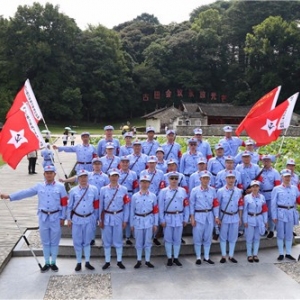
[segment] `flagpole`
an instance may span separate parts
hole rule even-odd
[[[280,145],[278,153],[280,154],[280,152],[281,152],[284,140],[289,127],[287,128],[286,129],[284,135],[282,137],[281,145]]]
[[[4,202],[7,208],[10,213],[10,214],[19,230],[22,235],[22,236],[30,250],[38,265],[41,270],[42,268],[42,267],[35,254],[31,246],[31,245],[26,237],[22,231],[20,227],[11,210],[7,204],[5,199]]]

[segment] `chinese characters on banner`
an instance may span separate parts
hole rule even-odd
[[[172,99],[177,98],[177,99],[186,97],[191,99],[192,100],[209,101],[222,102],[226,102],[227,100],[227,95],[220,93],[219,93],[212,91],[207,91],[203,90],[197,91],[189,89],[187,90],[180,89],[172,90],[169,89],[165,91],[156,90],[150,93],[147,93],[143,94],[142,99],[144,101],[156,100],[167,99]]]

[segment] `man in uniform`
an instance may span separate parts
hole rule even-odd
[[[146,128],[147,140],[142,142],[142,153],[146,154],[148,156],[152,156],[156,154],[156,150],[159,146],[159,144],[154,138],[155,131],[154,127],[150,127],[152,126]]]
[[[103,172],[107,174],[110,169],[119,167],[120,159],[118,156],[114,155],[114,144],[110,142],[107,142],[105,148],[106,146],[106,154],[100,158],[100,159],[102,163],[102,168]]]
[[[223,129],[225,133],[225,137],[218,142],[223,145],[224,149],[224,155],[227,156],[231,156],[235,157],[237,155],[239,147],[241,146],[245,146],[245,144],[243,140],[237,137],[233,137],[232,134],[233,129],[232,127],[227,125],[228,126],[224,126]]]
[[[261,174],[262,179],[261,183],[260,188],[261,193],[264,195],[268,208],[268,225],[269,231],[267,237],[268,238],[273,238],[274,234],[275,225],[272,220],[271,209],[271,193],[274,187],[281,184],[281,177],[278,171],[272,167],[271,156],[267,154],[266,154],[262,156],[263,168],[263,170]]]
[[[215,177],[217,176],[218,172],[225,169],[225,164],[224,149],[222,145],[222,144],[218,143],[220,144],[215,145],[215,152],[216,156],[212,158],[208,161],[207,168],[208,171]]]
[[[89,132],[84,132],[81,134],[82,144],[78,144],[74,146],[63,146],[57,147],[56,145],[52,145],[54,150],[69,152],[75,152],[77,157],[77,162],[75,170],[77,172],[83,169],[88,171],[92,171],[92,159],[98,155],[94,146],[89,144],[90,136]]]
[[[85,260],[85,267],[90,270],[94,270],[94,267],[90,264],[91,242],[94,237],[95,231],[95,225],[99,217],[99,192],[97,187],[88,183],[88,172],[85,170],[80,170],[77,174],[79,185],[74,187],[70,190],[69,197],[68,210],[67,212],[68,226],[72,228],[72,238],[76,256],[77,264],[75,268],[77,272],[81,270],[82,252],[84,252]]]
[[[141,268],[142,252],[144,248],[145,254],[145,265],[150,268],[153,268],[154,266],[150,261],[152,242],[152,238],[153,232],[157,231],[158,221],[158,207],[157,198],[155,194],[149,191],[150,181],[150,177],[146,175],[140,177],[140,191],[134,194],[132,198],[131,204],[131,208],[130,219],[131,229],[134,233],[136,242],[135,244],[137,255],[137,262],[134,268]]]
[[[157,163],[156,168],[160,170],[165,174],[167,171],[168,165],[167,167],[167,162],[164,158],[164,151],[162,147],[158,147],[156,151]]]
[[[288,159],[286,163],[286,168],[290,170],[291,172],[291,184],[295,185],[298,189],[299,190],[300,190],[299,179],[299,177],[295,172],[296,163],[294,159]]]
[[[171,266],[174,264],[178,266],[182,266],[182,265],[178,258],[180,253],[181,243],[183,228],[187,224],[189,217],[189,202],[187,196],[186,190],[178,186],[179,176],[178,172],[169,172],[168,175],[169,182],[169,186],[161,190],[159,194],[159,217],[160,223],[164,230],[165,249],[168,259],[167,266]],[[172,261],[172,254],[173,253],[174,258]]]
[[[45,263],[41,270],[42,273],[48,271],[51,267],[51,270],[57,272],[58,268],[56,264],[56,260],[59,248],[59,244],[61,236],[61,226],[63,226],[66,216],[66,212],[68,197],[64,185],[55,181],[56,170],[52,164],[48,166],[44,167],[44,174],[45,182],[39,183],[32,187],[9,195],[5,194],[1,194],[1,199],[10,199],[10,201],[14,201],[38,195],[38,210],[39,228],[40,236],[43,247],[43,252]]]
[[[105,137],[98,142],[97,149],[97,153],[99,157],[101,157],[105,155],[106,151],[106,144],[109,143],[113,143],[114,147],[114,152],[113,150],[114,155],[119,156],[120,146],[119,140],[115,138],[113,138],[113,132],[114,128],[112,125],[108,125],[104,127],[105,135]]]
[[[54,154],[52,150],[50,148],[50,144],[48,143],[46,143],[46,147],[41,151],[41,157],[43,157],[43,168],[48,165],[54,165]]]
[[[234,256],[235,247],[238,236],[238,228],[241,223],[243,204],[242,192],[239,188],[235,187],[235,183],[236,179],[234,171],[229,171],[226,175],[226,185],[218,190],[217,195],[218,200],[220,205],[220,221],[221,225],[220,230],[220,245],[222,257],[220,263],[226,263],[226,242],[229,241],[229,260],[233,263],[238,263]]]
[[[194,247],[196,255],[196,265],[201,265],[201,246],[203,243],[204,251],[204,262],[211,264],[215,264],[209,257],[210,250],[212,239],[212,234],[215,223],[219,224],[219,204],[218,200],[216,196],[216,190],[209,186],[210,178],[210,173],[207,171],[202,171],[200,177],[201,184],[192,189],[190,196],[190,212],[191,224],[193,227],[193,235]]]
[[[105,258],[105,263],[102,268],[104,270],[110,267],[111,253],[111,247],[114,246],[116,250],[117,258],[117,266],[121,269],[126,269],[122,262],[123,244],[123,229],[125,229],[129,218],[129,209],[130,197],[129,199],[127,188],[118,183],[119,177],[119,171],[116,169],[111,169],[109,173],[110,184],[102,188],[100,192],[100,208],[99,212],[100,214],[99,225],[102,229],[102,236]]]
[[[197,147],[197,151],[202,153],[204,157],[208,160],[211,158],[212,158],[212,152],[210,144],[206,141],[203,141],[202,130],[203,129],[197,128],[194,129],[195,138],[196,138],[198,143]]]
[[[133,136],[132,132],[126,132],[123,136],[125,140],[125,145],[123,145],[120,147],[120,151],[119,156],[125,156],[129,155],[133,153],[133,146],[132,142]]]
[[[274,188],[271,194],[271,213],[273,221],[276,225],[277,233],[277,244],[279,252],[278,261],[282,261],[284,258],[284,243],[285,245],[286,253],[285,258],[290,260],[295,261],[295,259],[291,254],[291,250],[293,238],[293,226],[299,224],[299,214],[296,208],[296,204],[300,204],[300,195],[299,191],[297,187],[291,184],[291,171],[287,169],[281,170],[282,183]]]
[[[128,156],[130,160],[130,164],[129,169],[135,171],[138,177],[139,178],[141,171],[142,171],[146,168],[148,157],[147,155],[141,152],[142,148],[141,145],[141,141],[137,140],[136,139],[133,143],[134,152]]]
[[[168,161],[169,159],[173,159],[177,160],[178,164],[178,168],[179,167],[180,161],[182,155],[181,150],[181,145],[175,142],[176,136],[175,131],[173,130],[167,130],[166,137],[167,137],[167,141],[166,143],[162,145],[162,147],[164,151],[164,159]]]

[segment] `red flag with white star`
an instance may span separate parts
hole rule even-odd
[[[261,146],[269,144],[273,141],[277,140],[280,134],[282,129],[285,129],[289,127],[290,122],[293,110],[298,96],[298,92],[292,96],[279,105],[274,109],[253,119],[249,120],[245,126],[246,131],[249,136],[256,141],[256,146]]]
[[[31,110],[25,102],[21,108],[15,111],[6,121],[2,129],[0,140],[0,154],[2,154],[2,159],[9,165],[14,169],[15,169],[23,157],[32,151],[40,149],[44,143],[43,138],[37,125],[36,121],[31,112]]]

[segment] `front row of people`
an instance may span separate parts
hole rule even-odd
[[[1,194],[1,198],[13,201],[38,195],[38,213],[40,233],[43,249],[45,264],[40,271],[45,272],[49,270],[58,271],[56,261],[61,233],[61,228],[66,218],[68,226],[72,227],[72,236],[77,262],[75,270],[80,272],[82,265],[82,252],[85,258],[85,269],[94,270],[90,262],[91,242],[94,238],[97,223],[102,229],[102,236],[105,258],[104,270],[110,267],[111,259],[111,246],[115,247],[117,256],[117,264],[119,268],[125,269],[122,259],[123,243],[123,231],[129,223],[135,238],[135,245],[137,256],[137,262],[134,268],[140,268],[142,264],[142,250],[145,254],[145,265],[150,268],[154,267],[150,260],[153,235],[156,231],[159,224],[163,226],[167,266],[177,265],[182,266],[179,258],[183,228],[190,221],[193,228],[193,238],[196,257],[196,266],[201,264],[201,248],[203,244],[204,252],[203,262],[210,264],[215,264],[209,257],[213,229],[216,224],[220,226],[220,238],[221,258],[220,263],[224,263],[228,260],[233,263],[238,263],[234,256],[235,245],[238,237],[238,228],[243,220],[245,229],[248,262],[259,262],[258,254],[260,237],[264,234],[267,226],[268,210],[264,196],[259,193],[260,182],[255,180],[251,181],[251,193],[243,197],[241,190],[235,186],[235,173],[229,171],[226,176],[226,185],[217,191],[209,185],[210,174],[207,170],[200,173],[200,185],[192,189],[189,198],[186,190],[178,185],[180,174],[176,171],[168,173],[169,186],[161,190],[158,196],[148,190],[152,179],[146,174],[139,179],[140,190],[130,198],[126,187],[119,184],[119,170],[113,168],[109,173],[109,184],[101,188],[99,193],[98,188],[88,182],[88,171],[80,170],[77,175],[79,184],[71,189],[68,196],[63,184],[55,181],[55,167],[51,165],[44,167],[45,182],[37,184],[31,188],[11,194]],[[300,202],[298,188],[290,184],[291,178],[291,172],[285,168],[281,173],[282,179],[282,184],[273,188],[271,200],[271,214],[277,229],[277,241],[279,253],[278,261],[284,260],[284,245],[286,250],[285,259],[296,260],[291,255],[291,250],[293,235],[293,226],[299,222],[299,216],[295,205]],[[228,258],[226,251],[227,241],[229,245]]]

